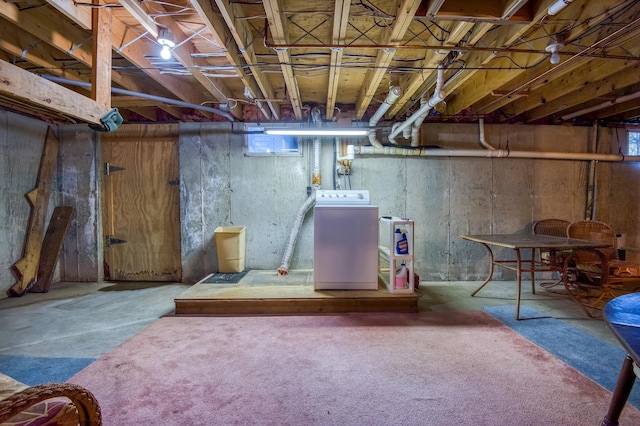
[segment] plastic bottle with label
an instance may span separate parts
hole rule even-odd
[[[399,267],[396,271],[395,282],[395,288],[398,289],[403,289],[408,287],[407,276],[407,269],[404,263],[402,263],[400,269]]]
[[[395,249],[395,253],[399,255],[403,255],[408,254],[408,242],[406,234],[399,229],[398,227],[395,231],[394,235]]]

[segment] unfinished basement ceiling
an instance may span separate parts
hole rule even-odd
[[[114,0],[87,2],[67,0],[3,0],[0,9],[0,66],[11,71],[10,84],[0,88],[0,107],[58,122],[83,121],[79,98],[64,100],[72,110],[62,110],[21,93],[17,67],[31,74],[55,76],[69,81],[96,82],[94,95],[90,88],[56,82],[86,97],[104,101],[104,86],[122,90],[111,94],[106,106],[118,108],[127,122],[198,121],[307,121],[311,107],[320,107],[325,119],[365,121],[376,111],[392,86],[399,86],[403,93],[382,121],[401,121],[420,107],[420,97],[433,95],[438,67],[444,67],[445,101],[432,110],[424,123],[436,121],[501,123],[574,124],[637,122],[640,115],[640,1],[586,0],[421,0],[337,0],[333,1],[273,0],[260,1],[198,0]],[[167,28],[174,43],[169,61],[161,58],[158,38]],[[37,77],[35,90],[51,91],[50,81]],[[95,38],[92,29],[92,11],[97,24]],[[551,58],[555,42],[559,57]],[[214,111],[229,112],[228,118]],[[548,13],[558,5],[558,13]],[[200,104],[215,111],[200,109]]]

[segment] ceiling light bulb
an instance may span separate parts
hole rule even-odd
[[[560,59],[560,55],[558,52],[560,49],[564,47],[564,44],[554,40],[550,42],[550,44],[546,46],[545,50],[550,53],[551,53],[550,62],[551,64],[556,65],[560,63],[561,57]]]
[[[170,47],[167,45],[163,45],[163,46],[160,53],[161,58],[165,60],[169,60],[171,58],[171,54]]]
[[[168,61],[171,57],[171,51],[170,49],[176,46],[174,41],[173,41],[171,32],[166,28],[160,28],[157,40],[162,47],[160,54],[161,58]]]

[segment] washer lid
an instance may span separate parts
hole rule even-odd
[[[316,190],[316,205],[370,205],[370,195],[368,190]]]

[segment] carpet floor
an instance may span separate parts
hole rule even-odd
[[[101,405],[105,425],[497,425],[598,425],[606,411],[612,393],[483,311],[466,312],[425,312],[414,314],[362,314],[306,316],[204,317],[165,317],[154,323],[81,371],[68,381],[87,387],[94,393]],[[640,424],[640,411],[628,404],[620,423],[626,425]]]
[[[522,305],[520,313],[523,320],[515,320],[515,306],[495,306],[482,308],[487,312],[521,335],[549,352],[607,389],[613,392],[626,353],[621,347],[613,345],[571,326],[564,322],[545,315],[528,306]],[[640,387],[636,386],[632,390],[628,402],[640,409]]]

